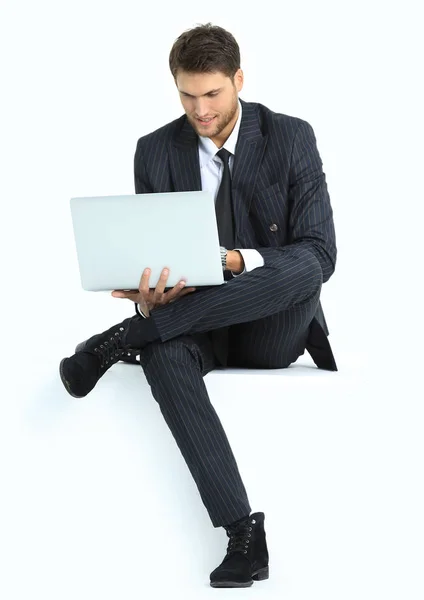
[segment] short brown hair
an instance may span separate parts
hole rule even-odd
[[[232,34],[220,27],[207,23],[186,31],[179,36],[174,43],[169,56],[169,64],[174,80],[179,69],[187,72],[198,73],[205,73],[220,72],[233,79],[240,66],[240,52],[238,44]]]

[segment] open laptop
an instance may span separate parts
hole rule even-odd
[[[88,291],[102,291],[138,289],[143,270],[147,267],[151,268],[150,287],[154,288],[165,266],[170,269],[166,288],[171,288],[182,279],[186,280],[186,287],[219,285],[225,282],[221,264],[220,249],[213,193],[205,191],[184,192],[152,193],[131,195],[71,198],[70,204],[76,248],[82,287]]]

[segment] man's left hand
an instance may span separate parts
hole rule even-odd
[[[140,305],[141,309],[146,316],[150,316],[150,311],[156,307],[161,306],[174,301],[196,290],[196,287],[184,288],[185,281],[181,281],[169,291],[165,292],[169,275],[169,269],[163,269],[155,288],[151,288],[149,282],[151,270],[148,268],[143,271],[138,290],[116,290],[112,291],[112,297],[125,298]]]

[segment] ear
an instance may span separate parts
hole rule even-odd
[[[237,90],[238,93],[242,90],[244,82],[244,74],[241,68],[239,68],[234,77],[234,84]]]

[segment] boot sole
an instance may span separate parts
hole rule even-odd
[[[252,586],[253,582],[253,580],[252,580],[248,582],[240,582],[224,581],[212,582],[210,583],[211,587],[220,588],[243,588]]]
[[[66,357],[61,360],[59,368],[60,376],[62,382],[65,388],[70,395],[75,398],[81,398],[84,396],[78,396],[74,394],[71,390],[71,388],[70,384],[66,379],[63,370],[63,365],[67,358]]]
[[[265,580],[269,578],[269,567],[267,566],[261,569],[260,569],[252,574],[252,580],[248,582],[219,581],[210,583],[211,587],[225,588],[226,587],[230,588],[241,587],[239,588],[249,587],[256,581],[260,581]]]

